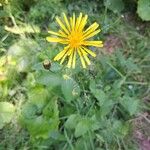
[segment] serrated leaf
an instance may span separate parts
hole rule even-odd
[[[118,58],[118,62],[116,63],[120,63],[118,64],[122,66],[120,67],[125,67],[126,63],[126,59],[122,52],[118,50],[117,52],[116,50],[116,54],[115,52],[116,56],[117,60]]]
[[[67,78],[69,79],[63,79],[61,86],[61,89],[66,101],[69,102],[70,102],[77,97],[80,93],[80,88],[78,84],[71,78]]]
[[[48,118],[55,118],[53,119],[58,118],[59,113],[57,101],[54,97],[54,99],[51,99],[48,104],[47,104],[43,110],[43,115]]]
[[[59,63],[55,62],[53,62],[51,66],[51,71],[55,72],[59,72],[57,71],[61,70],[61,65]]]
[[[99,102],[99,105],[103,105],[104,101],[108,100],[107,99],[106,94],[104,93],[105,92],[100,89],[96,88],[95,80],[94,82],[93,79],[90,83],[90,87],[89,87],[92,93]]]
[[[29,131],[32,136],[32,137],[37,138],[44,138],[44,139],[48,137],[49,132],[50,128],[50,126],[48,122],[49,121],[47,121],[42,117],[44,116],[39,116],[35,118],[34,121],[30,121],[27,126],[27,127]]]
[[[33,71],[34,70],[39,71],[41,70],[44,71],[45,70],[42,63],[40,62],[35,64],[32,66]]]
[[[24,104],[21,111],[22,111],[22,114],[24,118],[29,120],[30,119],[36,118],[38,114],[41,114],[40,110],[41,112],[41,109],[38,110],[38,107],[35,105],[29,102],[28,102]]]
[[[48,99],[49,92],[48,94],[48,91],[43,87],[37,86],[35,87],[28,92],[29,101],[34,104],[38,107],[41,108],[47,103]]]
[[[105,7],[106,7],[111,10],[115,13],[120,13],[124,8],[124,2],[121,0],[106,0],[104,3]]]
[[[14,114],[15,110],[14,104],[13,106],[11,103],[5,102],[0,102],[0,129],[2,129],[5,124],[10,122]]]
[[[127,69],[131,72],[137,72],[141,73],[141,71],[137,64],[135,64],[132,58],[128,58],[126,62],[126,65]]]
[[[46,101],[46,105],[44,107],[40,108],[36,107],[39,106],[32,103],[26,102],[28,103],[24,104],[21,112],[21,122],[24,127],[27,128],[31,135],[31,137],[36,138],[43,138],[45,139],[49,137],[51,133],[58,130],[59,120],[59,113],[57,101],[55,98],[54,98],[47,102]]]
[[[75,137],[78,137],[83,135],[88,132],[89,129],[90,131],[91,125],[91,121],[90,120],[85,118],[86,119],[82,119],[77,125],[75,129]]]
[[[51,86],[49,87],[54,87],[60,85],[62,80],[62,78],[57,74],[52,74],[48,72],[44,72],[46,73],[42,73],[37,79],[37,83],[44,85]]]
[[[91,129],[92,131],[96,130],[100,128],[100,123],[97,119],[95,115],[94,115],[90,118],[91,122]]]
[[[138,0],[138,4],[137,9],[138,14],[142,19],[146,21],[150,21],[150,0]]]
[[[139,106],[139,101],[136,99],[128,96],[124,96],[122,100],[121,101],[122,106],[128,111],[130,115],[132,115],[136,114],[137,110],[138,112]]]
[[[107,102],[106,100],[100,108],[100,113],[101,117],[105,117],[108,113],[110,113],[113,107],[114,103],[112,100],[107,100]]]
[[[65,127],[69,129],[74,129],[79,121],[80,120],[80,116],[76,114],[72,114],[72,116],[71,114],[65,123]]]
[[[53,72],[58,72],[61,68],[60,64],[53,62],[51,65],[50,70]],[[32,69],[35,70],[39,71],[40,70],[45,71],[45,70],[42,63],[41,62],[39,63],[35,63],[37,64],[33,65]]]
[[[129,128],[129,123],[125,123],[118,120],[114,120],[113,124],[112,125],[112,132],[116,134],[116,135],[121,137],[127,135]]]
[[[106,93],[105,95],[104,91],[100,90],[96,90],[95,95],[95,96],[98,100],[99,101],[99,105],[101,105],[102,106],[105,100],[106,101],[107,100]]]
[[[91,80],[90,83],[89,87],[92,93],[94,93],[94,92],[96,88],[96,84],[94,80]]]

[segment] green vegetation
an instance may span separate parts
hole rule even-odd
[[[146,140],[150,135],[150,122],[148,114],[150,110],[150,77],[150,30],[149,26],[150,14],[150,7],[149,0],[130,1],[120,0],[91,0],[21,0],[1,0],[0,3],[0,98],[0,150],[72,150],[135,150],[139,149],[138,138],[133,134],[137,131],[141,133]],[[83,69],[79,60],[75,69],[69,69],[62,65],[53,61],[54,56],[62,49],[63,45],[49,43],[44,39],[49,35],[47,31],[50,29],[56,31],[57,27],[55,20],[56,15],[61,16],[64,11],[69,17],[74,11],[78,16],[80,12],[88,15],[88,25],[96,21],[101,27],[101,33],[96,36],[97,39],[104,41],[104,48],[93,48],[92,50],[97,54],[96,58],[90,58],[93,62],[87,69]],[[42,63],[50,61],[50,70],[45,69]],[[135,123],[140,119],[140,124]]]

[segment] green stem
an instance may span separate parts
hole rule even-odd
[[[123,78],[125,78],[125,76],[117,69],[111,64],[107,62],[108,65],[113,69]]]
[[[64,130],[65,136],[68,143],[71,149],[72,150],[74,150],[74,148],[72,144],[71,140],[68,136],[66,130]]]
[[[126,84],[130,84],[143,85],[148,85],[148,83],[146,82],[141,82],[131,81],[127,81],[123,83]]]

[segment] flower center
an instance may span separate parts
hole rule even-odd
[[[82,39],[83,36],[81,35],[83,34],[75,31],[72,31],[72,32],[69,37],[70,47],[73,48],[79,48],[77,47],[81,46],[82,42],[83,37]]]

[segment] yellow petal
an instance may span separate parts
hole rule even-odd
[[[86,69],[86,65],[82,55],[79,49],[77,49],[78,53],[80,57],[81,63],[84,69],[85,67]]]
[[[68,34],[69,34],[69,32],[66,28],[65,26],[57,16],[56,19],[57,22],[64,31]]]
[[[64,20],[70,32],[71,28],[70,25],[65,13],[63,13]]]
[[[70,47],[66,46],[63,51],[62,51],[55,56],[54,61],[57,61],[61,59],[65,54],[68,50],[68,48]]]
[[[80,47],[81,48],[79,48],[82,54],[87,55],[88,54],[84,49]]]
[[[82,19],[78,28],[79,31],[82,31],[85,26],[86,25],[88,16],[86,14],[83,19]]]
[[[88,65],[92,64],[91,63],[88,57],[86,56],[88,55],[83,55]]]
[[[94,23],[83,32],[83,37],[87,36],[87,35],[96,30],[99,26],[96,22]]]
[[[58,42],[64,44],[68,44],[68,41],[62,38],[56,38],[50,37],[46,37],[46,40],[49,42]]]
[[[67,56],[71,55],[69,54],[72,50],[73,49],[68,49],[68,50],[62,58],[60,64],[62,64]]]
[[[48,33],[58,36],[63,37],[68,37],[66,35],[59,33],[51,31],[48,31]]]
[[[99,47],[103,47],[103,42],[101,41],[83,41],[82,45],[92,46]]]
[[[75,26],[76,31],[77,31],[82,19],[82,13],[80,13],[79,17],[77,19],[76,26],[75,24],[76,28]]]
[[[72,47],[68,53],[68,56],[70,56],[73,50]]]
[[[67,66],[68,68],[72,68],[71,67],[73,60],[73,51],[72,51],[70,56],[69,59]]]
[[[69,36],[65,35],[67,34],[65,33],[61,30],[59,30],[58,33],[67,38]]]
[[[75,48],[74,53],[73,59],[72,68],[75,68],[76,60],[76,50]]]
[[[81,48],[83,49],[89,54],[94,57],[96,57],[96,54],[90,50],[84,47]]]
[[[74,26],[75,28],[75,14],[73,14],[73,17],[70,17],[70,22],[72,31],[73,30],[75,30]]]
[[[73,12],[73,17],[72,17],[73,19],[72,26],[73,31],[75,27],[75,14]]]
[[[87,58],[87,54],[84,49],[80,48],[80,52],[82,53],[84,58],[88,65],[92,64],[91,63],[88,57]]]
[[[99,29],[93,32],[88,34],[89,35],[84,36],[84,38],[82,39],[86,40],[84,39],[88,39],[99,33],[101,30]]]

